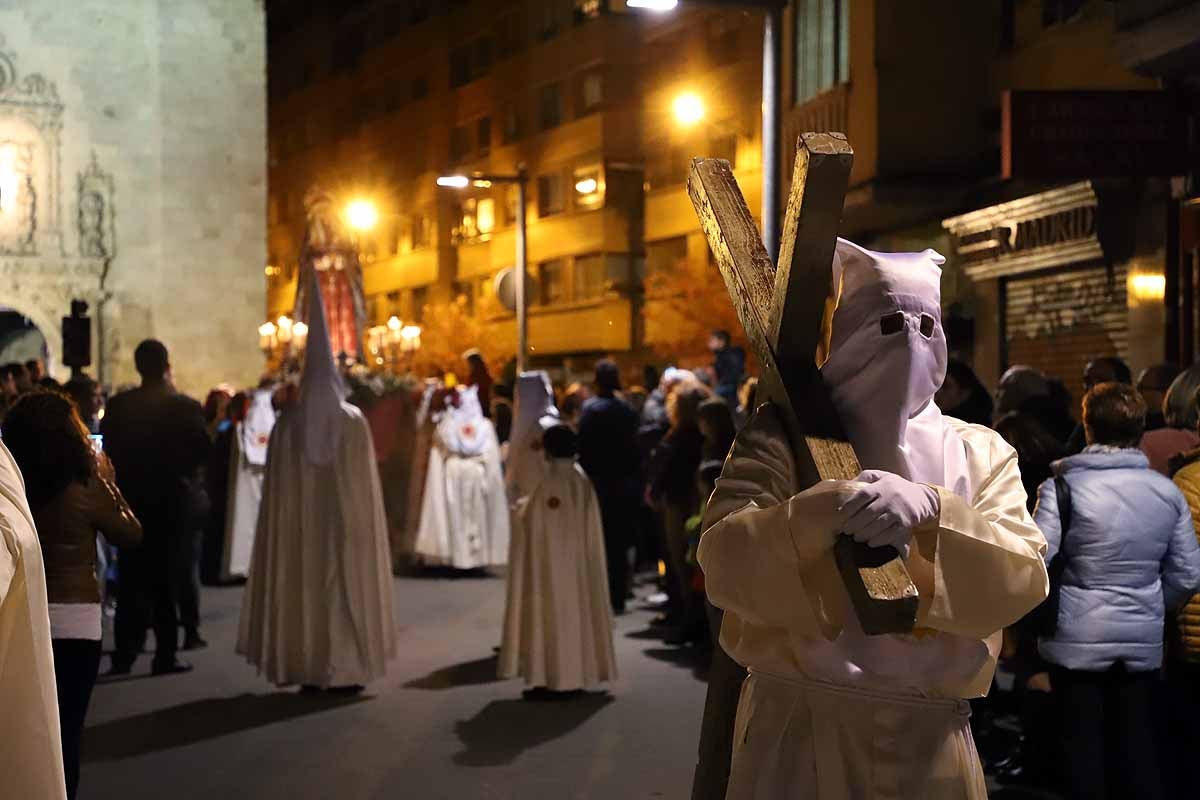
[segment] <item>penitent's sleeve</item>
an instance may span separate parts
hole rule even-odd
[[[793,496],[796,479],[794,460],[786,437],[771,406],[763,406],[738,435],[706,510],[698,555],[705,577],[706,593],[713,604],[754,626],[786,629],[791,636],[832,636],[840,629],[845,594],[830,590],[839,580],[833,558],[833,538],[844,517],[838,510],[853,484],[829,480]]]
[[[936,486],[942,504],[939,520],[914,535],[921,555],[933,563],[933,598],[919,613],[918,625],[972,638],[985,638],[1020,619],[1047,597],[1048,580],[1044,559],[1046,541],[1028,513],[1015,451],[994,432],[973,428],[962,433],[976,445],[988,448],[990,471],[970,503],[946,489]]]

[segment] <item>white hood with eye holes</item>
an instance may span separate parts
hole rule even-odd
[[[971,497],[963,444],[957,435],[947,427],[933,399],[946,374],[948,354],[940,317],[940,284],[942,256],[930,248],[918,253],[883,253],[870,251],[839,237],[834,258],[834,286],[841,289],[833,318],[829,356],[820,369],[863,469],[887,470],[916,482],[943,486],[965,498]]]

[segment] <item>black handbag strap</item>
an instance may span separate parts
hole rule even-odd
[[[1072,513],[1072,500],[1070,487],[1063,475],[1056,475],[1054,479],[1060,524],[1060,544],[1056,556],[1056,560],[1063,561],[1067,536],[1070,525]]]

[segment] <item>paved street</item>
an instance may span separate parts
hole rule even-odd
[[[705,690],[694,661],[647,634],[650,612],[635,611],[618,620],[616,647],[621,676],[609,695],[593,695],[565,702],[531,703],[520,699],[520,681],[496,681],[493,646],[499,642],[505,584],[498,578],[400,577],[395,591],[400,647],[387,677],[353,700],[300,695],[294,690],[276,690],[233,652],[242,589],[206,589],[203,599],[208,650],[187,654],[197,667],[190,675],[150,678],[148,655],[135,664],[135,677],[99,684],[88,716],[80,797],[86,799],[276,798],[301,799],[431,798],[619,798],[687,798]]]

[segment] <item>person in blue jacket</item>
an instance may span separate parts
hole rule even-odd
[[[1083,399],[1083,424],[1087,445],[1082,452],[1053,463],[1054,474],[1066,480],[1071,500],[1065,541],[1054,479],[1041,484],[1035,518],[1047,541],[1047,564],[1062,550],[1064,563],[1056,632],[1039,640],[1039,653],[1050,665],[1051,684],[1059,699],[1065,792],[1072,798],[1138,797],[1147,800],[1164,797],[1153,733],[1152,690],[1162,663],[1164,614],[1183,605],[1200,587],[1200,551],[1186,499],[1170,480],[1150,469],[1146,456],[1138,448],[1147,409],[1134,386],[1110,381],[1094,386]]]

